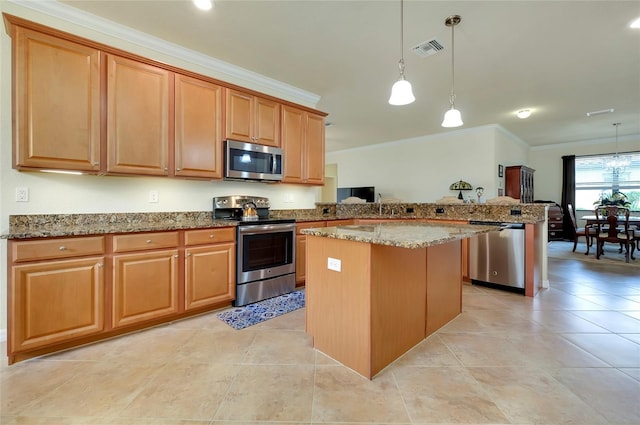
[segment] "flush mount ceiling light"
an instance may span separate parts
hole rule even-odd
[[[403,0],[400,3],[401,8],[400,15],[400,23],[401,57],[399,61],[399,79],[392,87],[391,95],[388,101],[390,105],[406,105],[415,101],[415,98],[412,92],[411,84],[405,79],[404,72],[403,45]]]
[[[524,110],[519,110],[516,114],[518,118],[523,119],[524,119],[528,118],[531,114],[531,110],[529,109],[522,109]]]
[[[208,10],[212,9],[213,5],[213,1],[211,0],[193,0],[193,2],[198,9],[204,10]]]
[[[450,98],[450,103],[451,107],[445,114],[444,119],[441,125],[444,127],[458,127],[463,125],[463,122],[461,118],[461,113],[455,108],[454,75],[454,27],[461,22],[461,18],[459,15],[453,15],[446,18],[445,23],[446,27],[451,27],[452,53],[452,82]]]
[[[635,29],[640,28],[640,17],[636,19],[629,25],[630,27]]]

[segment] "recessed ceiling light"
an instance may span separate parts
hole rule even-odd
[[[516,114],[518,118],[523,119],[528,118],[531,114],[531,110],[529,109],[522,109],[524,110],[519,110]]]
[[[213,6],[213,1],[211,0],[193,0],[193,2],[197,8],[201,9],[202,10],[210,10]]]
[[[630,24],[630,28],[640,28],[640,17],[636,19]]]
[[[588,112],[585,114],[589,117],[615,112],[613,108],[608,108],[606,109],[596,111]]]

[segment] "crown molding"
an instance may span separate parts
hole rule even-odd
[[[152,50],[157,52],[210,70],[215,73],[214,77],[224,81],[226,77],[239,82],[238,85],[248,84],[249,87],[259,87],[273,95],[297,103],[312,107],[316,106],[320,99],[319,95],[245,69],[189,49],[176,44],[69,6],[54,0],[6,0],[9,3],[32,10],[105,35]]]

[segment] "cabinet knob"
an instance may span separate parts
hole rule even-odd
[[[60,246],[59,249],[61,251],[65,251],[67,248],[64,246]]]
[[[178,255],[176,254],[172,257],[177,258],[178,258]]]
[[[148,239],[150,240],[146,240],[147,245],[148,244],[152,243],[152,240]]]
[[[168,171],[168,167],[164,167],[164,171]]]
[[[100,268],[103,268],[104,264],[103,263],[99,263],[96,265]]]
[[[189,257],[193,255],[191,253],[187,253],[187,257]]]
[[[215,236],[216,235],[210,234],[209,237],[211,239],[213,239]]]
[[[176,171],[181,171],[181,168],[177,168]]]

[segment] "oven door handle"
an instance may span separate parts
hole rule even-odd
[[[291,224],[283,225],[277,224],[273,225],[267,224],[259,225],[238,226],[238,233],[244,235],[248,235],[266,233],[270,233],[275,231],[279,231],[284,232],[291,231],[295,233],[295,224]]]

